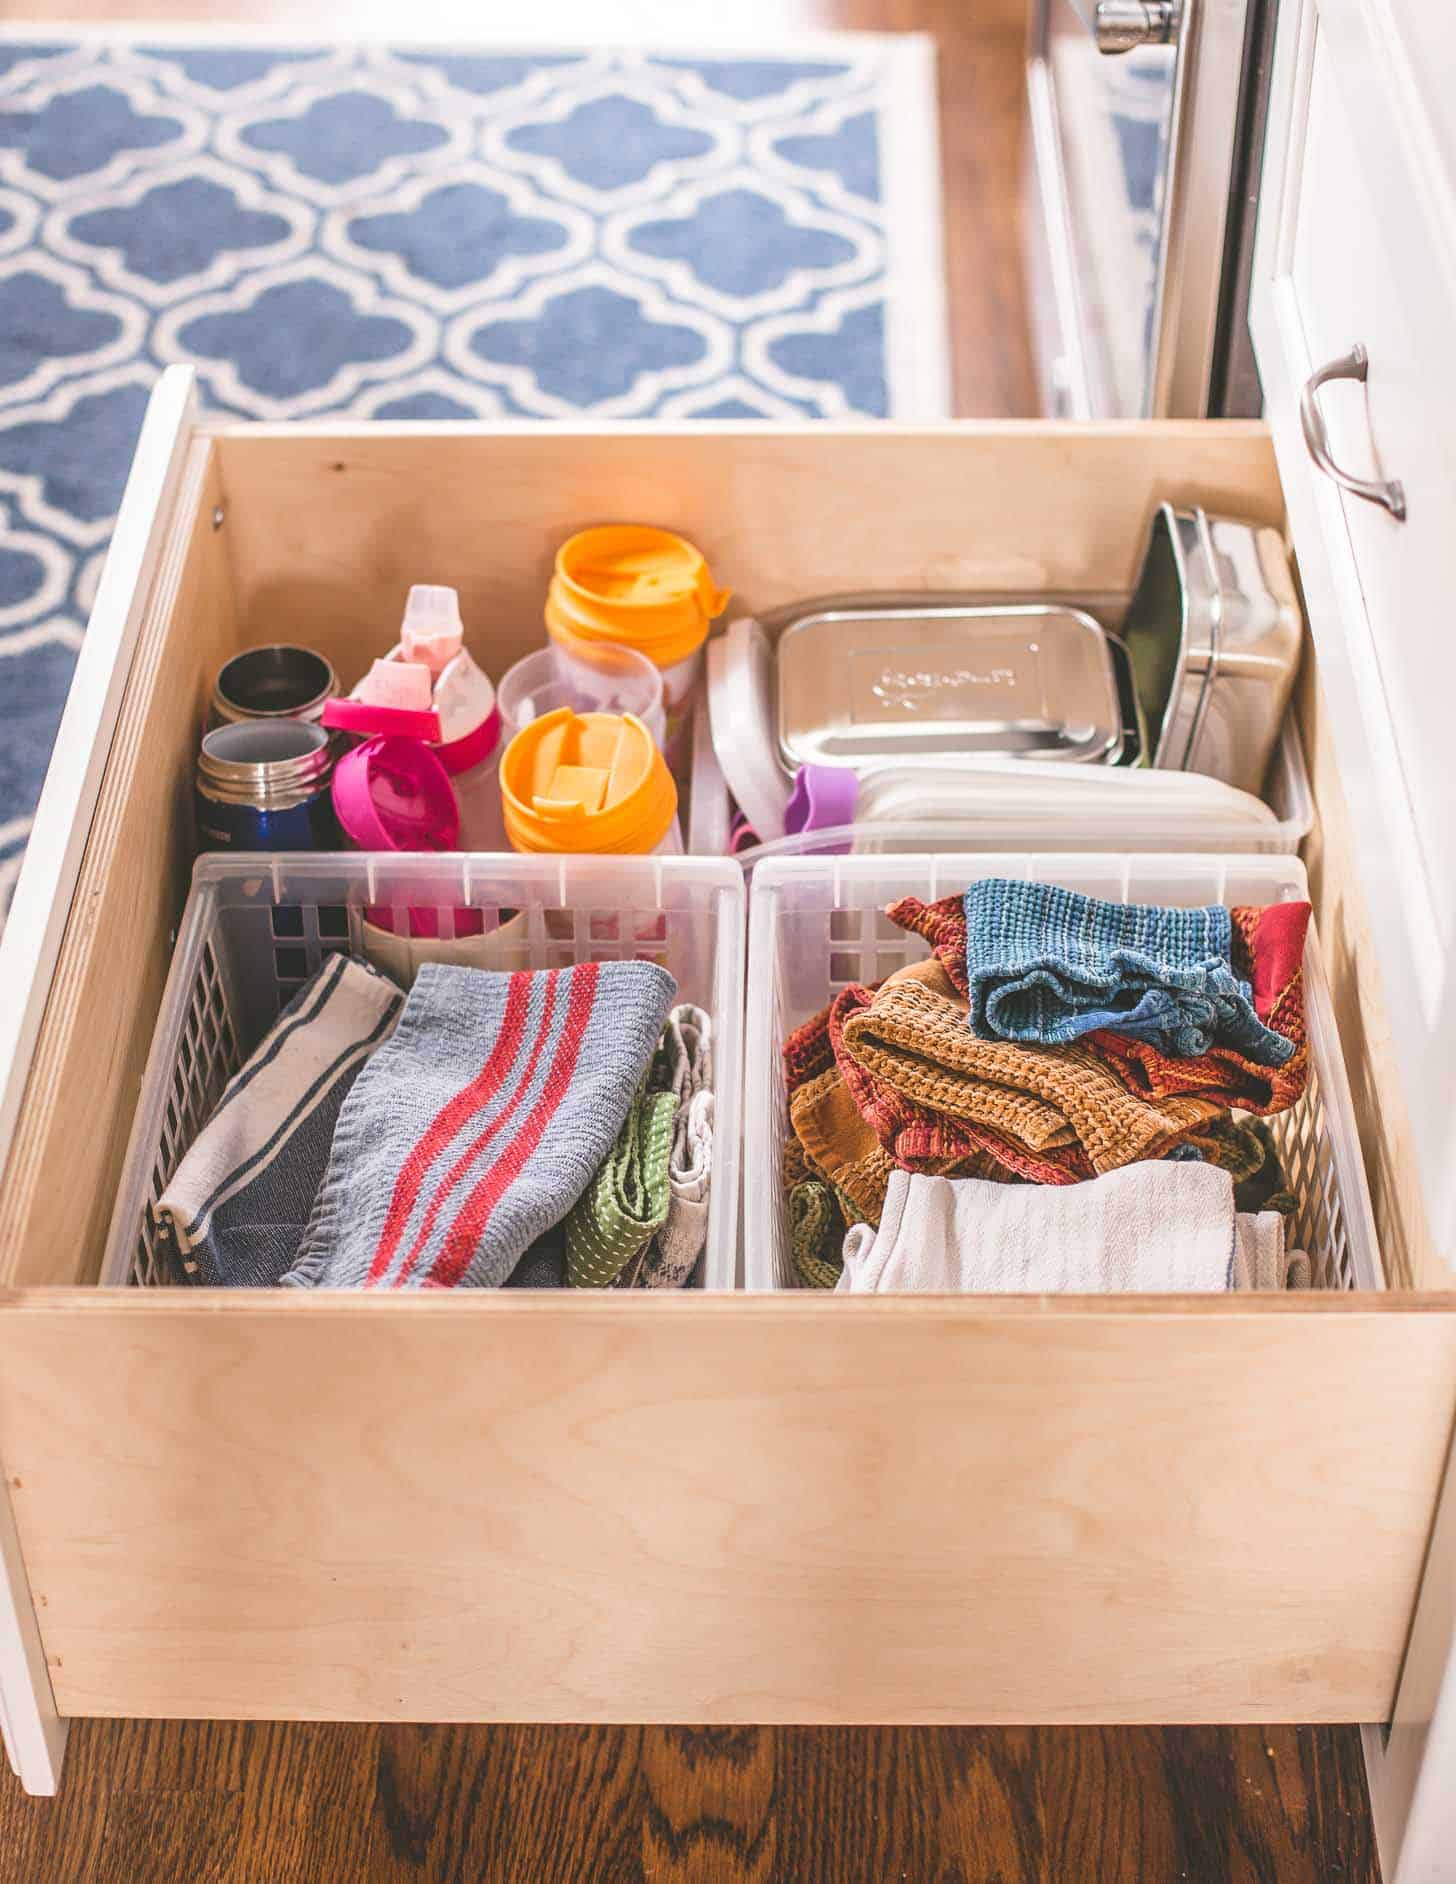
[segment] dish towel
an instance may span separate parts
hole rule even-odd
[[[805,1169],[785,1172],[785,1190],[804,1175],[817,1175],[839,1187],[851,1217],[877,1223],[892,1163],[937,1174],[993,1177],[1014,1172],[1030,1181],[1065,1182],[1092,1172],[1075,1147],[1036,1157],[1000,1134],[942,1117],[921,1107],[875,1079],[844,1049],[843,1024],[846,1017],[869,1005],[888,982],[873,990],[855,986],[843,989],[830,1006],[797,1029],[784,1046],[793,1145],[801,1153]],[[936,974],[932,964],[916,964],[890,979],[915,979]],[[942,976],[935,984],[953,996]]]
[[[609,1288],[667,1221],[670,1198],[668,1178],[677,1102],[672,1092],[640,1092],[633,1097],[627,1117],[607,1157],[568,1216],[566,1223],[567,1281],[574,1288]]]
[[[713,1155],[714,1108],[711,1016],[701,1008],[686,1003],[670,1013],[648,1081],[649,1090],[672,1092],[677,1104],[668,1171],[669,1204],[666,1221],[649,1243],[633,1281],[636,1287],[678,1288],[690,1283],[707,1238]]]
[[[1091,1176],[1138,1160],[1161,1158],[1196,1128],[1225,1116],[1224,1108],[1199,1096],[1177,1095],[1156,1104],[1129,1094],[1082,1043],[1039,1048],[979,1037],[966,1026],[966,1004],[933,961],[900,971],[842,1024],[842,1052],[880,1086],[910,1101],[921,1113],[989,1130],[988,1150],[999,1142],[1020,1145],[1043,1161],[1072,1146],[1085,1162],[1071,1176]],[[898,1141],[892,1149],[902,1163]]]
[[[501,1285],[528,1246],[570,1211],[610,1152],[649,1066],[677,985],[666,969],[641,961],[609,961],[546,971],[507,973],[430,963],[421,966],[392,1036],[360,1075],[341,1110],[327,1169],[297,1261],[283,1281],[294,1286],[406,1288]]]
[[[1307,1085],[1309,1060],[1304,1011],[1302,965],[1311,911],[1307,901],[1264,906],[1241,906],[1230,911],[1234,974],[1251,982],[1255,1013],[1267,1026],[1293,1043],[1293,1051],[1280,1067],[1263,1066],[1228,1046],[1216,1044],[1204,1055],[1178,1058],[1161,1053],[1154,1045],[1114,1031],[1096,1030],[1083,1038],[1129,1090],[1154,1099],[1177,1093],[1198,1093],[1232,1107],[1261,1116],[1277,1115],[1298,1101]],[[886,915],[899,926],[924,938],[960,993],[967,993],[964,897],[954,896],[929,904],[910,896],[890,906]]]
[[[526,1250],[504,1284],[507,1289],[552,1288],[561,1289],[567,1286],[564,1226],[556,1224]]]
[[[1083,1183],[1061,1188],[1018,1186],[894,1173],[878,1230],[856,1225],[845,1237],[840,1292],[1100,1293],[1105,1292],[1215,1293],[1237,1288],[1285,1287],[1290,1270],[1283,1248],[1283,1220],[1275,1214],[1240,1219],[1234,1209],[1233,1182],[1227,1173],[1203,1164],[1138,1164]],[[1307,1262],[1293,1271],[1308,1284]]]
[[[1263,1153],[1259,1168],[1241,1181],[1236,1180],[1236,1206],[1242,1212],[1276,1212],[1289,1221],[1298,1214],[1299,1202],[1291,1189],[1273,1133],[1263,1121],[1250,1121],[1247,1129],[1256,1139]]]
[[[297,1254],[325,1169],[340,1109],[365,1062],[392,1032],[405,998],[391,980],[361,961],[334,953],[294,996],[257,1048],[225,1088],[216,1108],[154,1206],[154,1219],[182,1274],[200,1285],[270,1287],[278,1284]]]
[[[789,1106],[792,1127],[810,1173],[827,1182],[848,1200],[855,1218],[878,1224],[894,1161],[857,1108],[844,1078],[833,1067],[796,1091]]]
[[[1281,1066],[1295,1052],[1294,1044],[1262,1023],[1253,1006],[1251,987],[1233,974],[1230,912],[1222,904],[1192,909],[1113,903],[1045,884],[987,877],[966,891],[967,979],[971,1028],[979,1038],[1062,1046],[1102,1027],[1149,1043],[1168,1056],[1187,1057],[1205,1054],[1217,1042],[1231,1046],[1259,1065]]]
[[[808,1178],[795,1185],[787,1195],[792,1267],[801,1287],[825,1290],[835,1288],[843,1269],[842,1249],[846,1224],[832,1188],[821,1179]]]

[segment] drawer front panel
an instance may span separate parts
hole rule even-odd
[[[810,1302],[726,1297],[641,1304],[503,1298],[279,1301],[136,1291],[0,1306],[0,1419],[13,1500],[60,1709],[75,1714],[416,1719],[989,1722],[1382,1718],[1394,1691],[1456,1397],[1456,1316],[1398,1304],[907,1300]]]

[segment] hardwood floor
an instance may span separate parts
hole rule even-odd
[[[904,1879],[913,1884],[1159,1884],[1176,1878],[1198,1884],[1364,1884],[1377,1878],[1357,1735],[1329,1729],[1025,1730],[494,1728],[83,1722],[74,1729],[63,1797],[53,1802],[25,1801],[8,1775],[0,1791],[0,1884],[445,1884],[855,1884]]]
[[[915,1884],[1094,1884],[1259,1880],[1259,1884],[1366,1884],[1377,1876],[1358,1735],[1353,1729],[813,1729],[461,1728],[79,1721],[73,1729],[62,1797],[28,1800],[6,1770],[0,1777],[0,1884],[392,1884],[396,1880],[459,1880],[461,1884],[630,1884],[870,1884],[903,1879]],[[730,17],[738,35],[829,26],[930,32],[938,39],[947,254],[958,414],[1024,417],[1036,411],[1015,208],[1019,184],[1022,33],[1015,0],[739,0]],[[344,9],[308,0],[29,0],[27,18],[247,19],[250,23],[388,29],[402,16],[398,0],[360,0]],[[611,32],[641,37],[723,30],[720,0],[615,0]],[[493,30],[521,31],[520,12],[471,0],[415,0],[406,26],[488,40]],[[528,21],[537,38],[602,36],[596,0],[536,0]]]

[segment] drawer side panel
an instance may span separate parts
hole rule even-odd
[[[206,439],[192,443],[180,479],[175,515],[151,587],[70,914],[67,922],[0,1200],[0,1272],[11,1285],[90,1283],[96,1279],[136,1100],[168,968],[171,934],[184,902],[191,864],[192,830],[190,799],[193,749],[205,716],[205,686],[233,643],[233,610],[224,534],[206,521],[223,498],[213,449]]]

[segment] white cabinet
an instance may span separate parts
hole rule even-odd
[[[1456,34],[1449,6],[1426,0],[1281,0],[1250,318],[1351,828],[1359,888],[1376,954],[1430,1235],[1449,1265],[1456,1252],[1456,728],[1456,641],[1450,620],[1456,595]],[[1366,1733],[1372,1800],[1387,1878],[1403,1884],[1449,1876],[1456,1857],[1449,1777],[1456,1754],[1456,1525],[1449,1499],[1436,1530],[1388,1739]],[[1311,375],[1363,348],[1367,374],[1311,387]],[[1399,495],[1351,489],[1336,473],[1376,486],[1399,483]]]

